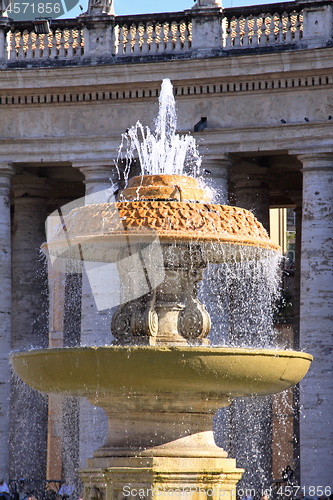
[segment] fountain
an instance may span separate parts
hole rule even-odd
[[[183,165],[196,174],[198,157],[193,138],[177,136],[171,82],[163,81],[160,112],[155,135],[138,124],[126,133],[129,144],[127,159],[131,160],[136,153],[141,163],[143,175],[132,178],[114,203],[92,204],[73,209],[54,230],[43,250],[54,258],[73,263],[92,262],[113,263],[117,268],[121,289],[119,304],[112,318],[112,332],[116,340],[112,346],[30,350],[11,354],[11,362],[16,372],[25,383],[41,392],[74,394],[87,397],[93,405],[103,407],[108,417],[108,434],[104,445],[95,451],[80,474],[85,488],[85,499],[122,499],[126,497],[178,496],[196,498],[203,494],[210,497],[230,499],[243,472],[227,454],[215,444],[212,431],[212,419],[217,409],[229,405],[234,397],[277,393],[299,382],[308,370],[312,357],[306,353],[271,349],[252,349],[210,346],[207,339],[210,329],[210,316],[197,296],[197,287],[208,264],[261,258],[279,250],[269,239],[265,230],[248,210],[211,204],[207,192],[196,179],[182,174]]]

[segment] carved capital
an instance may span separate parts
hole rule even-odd
[[[113,160],[103,165],[87,161],[85,164],[73,163],[73,167],[79,169],[85,178],[84,183],[86,187],[86,196],[91,197],[86,200],[86,204],[105,203],[103,202],[115,201],[115,199],[109,200],[109,199],[113,194],[112,186],[118,182],[118,172]]]
[[[185,308],[179,313],[178,320],[178,330],[180,335],[191,342],[207,337],[209,333],[211,326],[210,316],[201,303],[197,299],[189,298],[185,304]]]
[[[309,152],[311,153],[301,154],[297,155],[297,158],[301,161],[303,166],[302,170],[303,174],[310,171],[333,170],[333,153],[329,152],[326,153],[322,152],[318,153],[314,152]]]
[[[155,294],[152,293],[133,301],[119,307],[112,317],[111,326],[111,330],[114,337],[118,340],[120,344],[140,344],[145,345],[154,344],[154,342],[149,339],[156,337],[158,330],[158,315],[154,309],[155,299]]]
[[[44,177],[39,177],[27,174],[29,175],[16,175],[12,180],[12,187],[15,198],[27,197],[28,198],[47,198],[48,194],[51,189],[48,179]]]
[[[6,163],[4,164],[0,163],[0,195],[7,196],[9,196],[11,184],[11,177],[15,175],[16,173],[15,169],[14,169],[10,163]]]

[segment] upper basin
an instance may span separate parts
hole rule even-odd
[[[49,241],[42,246],[42,250],[54,257],[60,257],[79,261],[83,260],[105,262],[113,262],[118,261],[124,250],[139,244],[145,245],[158,240],[161,244],[200,245],[205,252],[208,261],[217,263],[233,260],[256,258],[262,255],[262,251],[280,251],[279,247],[270,240],[267,232],[251,212],[243,208],[210,204],[206,193],[196,179],[185,176],[167,175],[148,175],[131,178],[128,186],[119,196],[120,201],[116,203],[103,203],[81,206],[71,211],[61,219],[50,235]]]
[[[146,408],[161,410],[168,400],[168,410],[201,411],[213,411],[219,407],[228,405],[235,396],[266,395],[276,393],[296,384],[305,376],[313,359],[311,355],[302,352],[261,349],[195,347],[117,347],[83,347],[33,350],[11,354],[11,362],[15,371],[24,382],[35,389],[46,393],[65,392],[88,397],[91,402],[97,405],[103,401],[114,407],[112,411],[121,411]]]

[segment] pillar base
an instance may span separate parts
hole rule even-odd
[[[87,459],[87,468],[80,471],[80,476],[84,486],[84,500],[123,500],[127,498],[131,500],[160,498],[162,500],[179,497],[194,500],[218,499],[229,500],[236,500],[236,486],[244,471],[236,468],[236,463],[235,459],[206,457],[194,458],[155,456],[148,457],[142,456],[137,457],[110,457],[103,459],[104,465],[101,466],[101,459]]]

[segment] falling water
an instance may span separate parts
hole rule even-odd
[[[28,479],[39,478],[41,474],[41,470],[46,469],[46,445],[47,423],[47,396],[42,394],[35,390],[30,388],[19,379],[16,374],[12,371],[11,379],[12,393],[11,400],[10,445],[10,477],[18,478],[22,477]],[[31,443],[31,428],[37,430],[34,436],[35,441]],[[29,463],[21,460],[24,455],[29,455]],[[24,401],[24,411],[22,411],[22,401]]]
[[[274,307],[280,292],[279,269],[281,258],[276,252],[266,253],[260,260],[247,260],[245,248],[241,260],[208,267],[199,294],[212,319],[212,327],[210,335],[211,345],[250,348],[276,348],[273,330],[273,321]],[[220,409],[214,419],[214,433],[217,444],[228,452],[229,456],[236,458],[237,466],[245,469],[242,479],[237,486],[239,493],[249,487],[257,491],[270,486],[271,470],[272,416],[272,396],[238,398],[233,401],[230,407]]]
[[[199,294],[212,319],[212,328],[210,334],[211,345],[222,346],[253,348],[276,348],[273,335],[273,320],[274,308],[280,293],[280,281],[278,271],[281,259],[280,255],[275,252],[266,253],[258,260],[249,260],[245,257],[239,261],[228,262],[218,265],[209,265],[206,270],[205,279],[201,284]],[[246,257],[247,248],[242,252]]]

